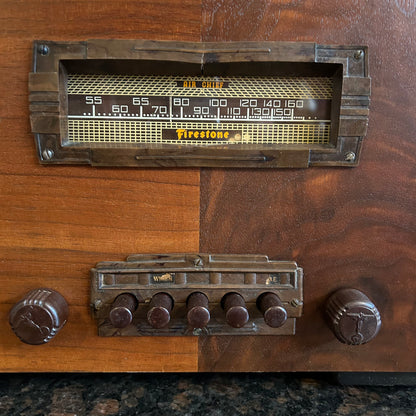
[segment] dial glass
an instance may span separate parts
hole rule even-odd
[[[339,65],[310,64],[307,71],[292,69],[283,71],[257,62],[257,67],[249,66],[246,74],[242,74],[245,65],[235,70],[236,75],[231,74],[237,65],[213,68],[214,74],[204,74],[188,69],[182,74],[175,70],[175,64],[169,61],[166,71],[159,69],[153,73],[147,67],[134,73],[117,73],[106,71],[99,73],[80,73],[70,69],[65,74],[67,115],[65,124],[64,145],[77,145],[100,146],[112,144],[204,146],[227,145],[288,145],[329,146],[336,132],[338,115],[336,109],[339,105],[339,83],[341,79],[337,74]]]

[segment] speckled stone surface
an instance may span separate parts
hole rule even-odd
[[[53,375],[0,375],[0,415],[15,416],[26,416],[43,415],[47,416],[150,415],[294,415],[325,415],[378,416],[382,415],[397,416],[416,416],[416,387],[340,386],[324,377],[313,378],[299,375],[269,374],[211,374],[176,375],[172,374],[144,375],[135,374],[93,375],[57,374]]]

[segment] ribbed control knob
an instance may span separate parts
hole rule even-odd
[[[20,340],[26,343],[36,345],[49,342],[62,328],[65,324],[68,318],[69,311],[67,302],[59,293],[53,290],[44,288],[40,288],[31,291],[21,300],[13,306],[9,314],[9,322],[13,330]]]
[[[204,328],[208,323],[210,319],[210,313],[208,307],[209,301],[206,295],[200,292],[194,292],[188,297],[187,302],[187,316],[188,324],[193,328]]]
[[[157,329],[165,327],[170,321],[170,313],[173,307],[173,300],[169,294],[163,293],[156,293],[152,298],[149,306],[149,310],[147,314],[147,318],[148,322],[152,327]]]
[[[269,292],[260,295],[257,300],[257,305],[259,310],[263,313],[264,319],[267,325],[271,327],[276,328],[280,327],[286,322],[287,318],[287,312],[284,307],[280,299],[276,294]]]
[[[379,312],[376,307],[367,296],[358,290],[349,288],[339,290],[332,295],[328,300],[326,306],[326,312],[329,324],[335,335],[342,343],[353,345],[358,345],[366,343],[373,339],[377,334],[381,326],[381,320]]]
[[[226,318],[227,323],[231,326],[237,328],[243,327],[247,323],[249,319],[249,314],[244,300],[242,296],[237,293],[228,293],[223,297],[222,301],[222,305],[225,312]]]
[[[134,312],[136,311],[138,306],[138,302],[135,296],[131,294],[127,293],[123,293],[116,297],[112,305],[110,310],[109,317],[110,321],[114,327],[119,328],[124,328],[128,326],[132,321]]]

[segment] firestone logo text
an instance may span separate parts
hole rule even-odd
[[[188,139],[223,139],[227,140],[230,136],[230,131],[208,130],[193,130],[181,129],[177,129],[176,132],[177,136],[177,140]]]

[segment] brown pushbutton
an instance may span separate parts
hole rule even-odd
[[[364,294],[358,290],[349,288],[339,290],[332,295],[328,300],[326,306],[326,313],[329,324],[335,335],[342,343],[353,345],[358,345],[366,343],[373,339],[379,331],[381,326],[381,320],[379,312],[373,302]]]
[[[187,302],[187,317],[188,323],[191,327],[196,328],[204,328],[208,323],[210,319],[210,313],[208,307],[209,301],[206,295],[200,292],[194,292],[188,297]]]
[[[244,300],[242,296],[237,293],[227,293],[223,298],[221,303],[225,312],[226,318],[227,323],[231,326],[237,328],[243,327],[247,323],[249,319],[249,314]]]
[[[44,288],[40,288],[31,291],[21,300],[14,305],[9,314],[9,322],[16,335],[24,342],[30,344],[37,345],[49,342],[62,328],[65,324],[68,318],[69,311],[67,303],[63,296],[54,290]]]
[[[286,322],[287,318],[287,312],[284,307],[280,299],[276,294],[269,292],[260,295],[257,300],[257,304],[258,308],[263,314],[264,320],[267,325],[271,327],[276,328],[280,327]]]
[[[127,293],[123,293],[116,297],[113,303],[109,314],[109,318],[112,325],[117,328],[124,328],[128,326],[132,321],[134,312],[136,311],[138,306],[138,302],[135,296],[131,294]]]
[[[169,323],[170,319],[170,313],[173,307],[173,300],[169,294],[163,293],[156,293],[152,298],[149,306],[149,310],[147,314],[147,319],[149,324],[154,328],[163,328]]]

